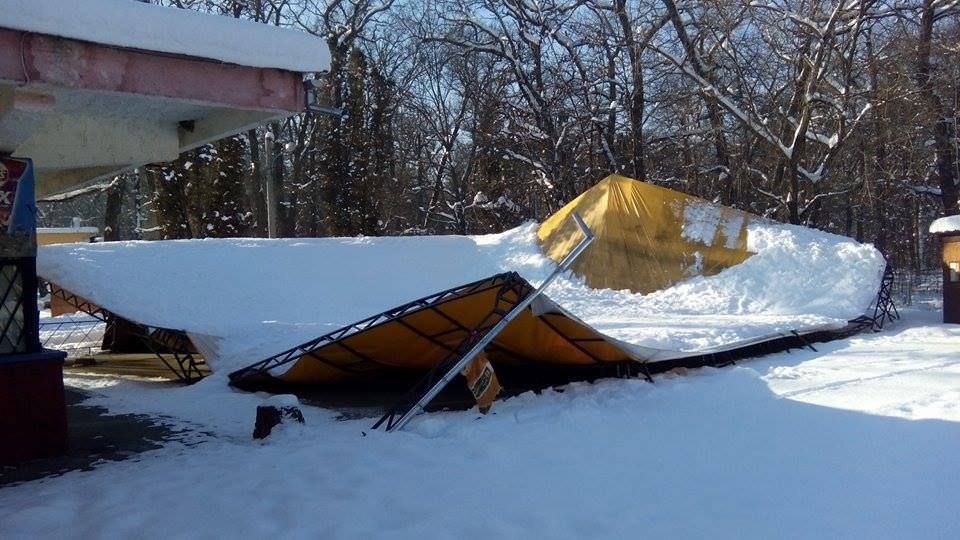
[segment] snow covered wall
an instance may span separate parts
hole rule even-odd
[[[497,235],[299,239],[216,239],[42,246],[39,251],[38,272],[43,277],[119,315],[144,324],[183,330],[192,336],[214,370],[229,372],[331,331],[412,300],[505,271],[516,271],[536,286],[556,265],[541,252],[536,237],[537,224],[529,223]],[[748,227],[748,248],[754,255],[738,265],[708,277],[695,277],[649,295],[588,287],[573,273],[560,278],[545,292],[549,298],[602,333],[640,348],[659,350],[648,355],[651,361],[733,348],[746,343],[775,338],[792,331],[804,332],[843,327],[847,321],[864,313],[876,294],[885,262],[873,247],[842,237],[797,226],[759,222]]]

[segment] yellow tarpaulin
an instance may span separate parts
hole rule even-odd
[[[572,268],[592,288],[628,289],[642,294],[666,288],[680,281],[699,275],[712,275],[742,262],[751,255],[747,250],[747,224],[757,216],[678,192],[618,175],[611,175],[575,199],[544,221],[537,232],[543,251],[557,262],[581,239],[580,233],[569,214],[577,210],[595,235],[595,240],[575,262]]]
[[[340,381],[363,376],[374,376],[388,368],[418,371],[425,371],[437,365],[479,326],[498,303],[498,294],[503,294],[504,274],[468,286],[464,293],[453,294],[440,301],[428,304],[398,317],[335,341],[304,354],[284,373],[277,376],[282,381],[300,384],[311,384]],[[498,334],[483,355],[493,363],[530,364],[580,365],[637,360],[634,355],[576,318],[560,311],[541,311],[528,307]],[[510,290],[502,297],[516,302],[516,290]],[[531,287],[525,281],[516,283],[516,287]]]

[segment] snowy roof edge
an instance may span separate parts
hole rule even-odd
[[[930,224],[929,231],[932,234],[937,234],[960,233],[960,215],[953,215],[939,218],[935,220]]]
[[[0,12],[4,13],[0,27],[97,43],[105,45],[205,58],[250,67],[279,69],[297,72],[318,72],[328,70],[330,65],[329,49],[323,40],[305,32],[277,27],[245,20],[128,0],[0,0]]]

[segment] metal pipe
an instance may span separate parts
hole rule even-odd
[[[579,255],[585,250],[594,239],[593,234],[576,211],[571,215],[584,237],[561,261],[553,272],[531,293],[516,305],[499,321],[431,388],[425,393],[423,397],[396,422],[387,431],[391,432],[402,428],[417,414],[423,411],[425,406],[436,397],[462,369],[490,344],[493,340],[508,324],[534,301],[557,277],[568,269]]]

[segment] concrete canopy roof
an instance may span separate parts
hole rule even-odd
[[[329,69],[329,55],[325,42],[307,34],[239,20],[137,3],[130,0],[92,0],[69,2],[54,0],[0,0],[0,11],[5,14],[0,23],[0,152],[34,159],[38,197],[55,194],[142,164],[174,160],[183,151],[304,110],[303,72]],[[84,20],[99,17],[94,25]],[[112,29],[99,32],[88,27]]]

